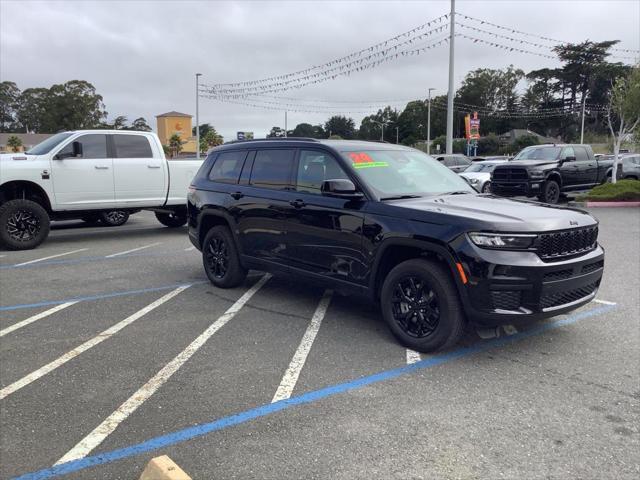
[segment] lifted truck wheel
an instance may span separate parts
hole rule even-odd
[[[202,255],[205,271],[211,283],[220,288],[233,288],[243,283],[246,278],[248,272],[241,264],[231,232],[226,226],[215,226],[209,230],[202,244]]]
[[[431,352],[454,345],[459,341],[464,331],[464,318],[457,292],[450,273],[438,263],[423,259],[412,259],[401,263],[388,274],[383,284],[381,294],[381,307],[384,318],[395,337],[405,346],[421,352]]]
[[[37,203],[29,200],[21,199],[15,199],[7,202],[0,207],[0,243],[7,248],[11,250],[26,250],[35,248],[43,242],[48,236],[50,227],[50,219],[45,209]]]
[[[186,224],[187,220],[186,215],[180,214],[174,212],[170,213],[166,213],[156,212],[155,215],[158,221],[164,225],[171,228],[175,228],[180,227]]]
[[[551,204],[555,204],[558,203],[560,196],[560,189],[559,185],[556,181],[552,180],[547,180],[544,184],[542,188],[542,192],[539,198],[540,201]]]
[[[124,224],[128,221],[130,215],[129,212],[122,210],[112,210],[114,211],[103,212],[99,214],[99,218],[102,223],[108,226],[120,226]]]

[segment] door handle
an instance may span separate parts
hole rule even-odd
[[[161,168],[160,165],[147,165],[148,168],[153,169],[159,169]]]
[[[296,208],[301,208],[305,206],[306,206],[306,204],[303,200],[299,199],[298,199],[291,201],[289,204]]]
[[[99,165],[95,165],[94,168],[98,170],[106,170],[110,168],[107,166]]]
[[[235,193],[231,193],[230,196],[237,200],[238,200],[244,196],[245,195],[241,192],[233,192]]]

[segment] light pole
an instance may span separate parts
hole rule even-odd
[[[430,154],[430,145],[431,147],[430,138],[430,129],[431,107],[431,91],[436,89],[434,88],[428,88],[428,108],[427,129],[427,154]]]
[[[582,109],[581,130],[580,144],[583,144],[584,136],[584,131],[585,113],[586,93],[583,96]]]
[[[453,140],[453,131],[454,113],[453,109],[454,93],[454,59],[455,19],[455,0],[451,0],[450,27],[449,50],[449,75],[448,90],[447,113],[447,124],[446,147],[446,154],[452,154]]]
[[[396,144],[400,143],[399,142],[399,127],[395,127],[396,131]]]
[[[381,141],[384,142],[384,126],[386,123],[386,121],[380,122],[373,120],[371,120],[372,122],[377,124],[381,126]]]
[[[203,75],[200,73],[195,73],[196,81],[196,157],[199,161],[200,157],[200,141],[199,118],[199,77]]]

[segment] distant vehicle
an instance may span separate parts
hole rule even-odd
[[[640,154],[632,154],[623,156],[621,160],[619,160],[620,177],[624,179],[631,179],[640,180]]]
[[[22,250],[35,248],[47,238],[51,220],[82,219],[89,222],[100,221],[115,225],[125,223],[130,213],[144,209],[154,211],[158,220],[167,227],[178,227],[186,224],[186,195],[189,184],[202,162],[190,160],[167,160],[157,135],[147,132],[112,130],[83,130],[56,134],[26,152],[0,155],[0,244],[9,249]]]
[[[596,160],[590,145],[566,144],[545,144],[525,148],[511,161],[504,165],[497,166],[491,174],[491,188],[493,193],[504,196],[515,196],[520,195],[530,197],[537,196],[540,201],[553,204],[557,203],[562,192],[582,190],[589,189],[610,179],[613,164],[612,160]]]
[[[491,193],[491,183],[490,181],[491,173],[497,165],[508,162],[504,159],[502,160],[487,160],[482,162],[472,163],[466,170],[459,174],[466,179],[467,179],[468,183],[478,191],[482,193]]]
[[[472,162],[469,158],[464,155],[460,154],[445,154],[433,157],[454,172],[459,173],[465,170]]]
[[[512,157],[508,156],[504,155],[506,156],[480,156],[472,157],[471,161],[475,162],[479,162],[497,160],[504,160],[506,161],[511,159]]]

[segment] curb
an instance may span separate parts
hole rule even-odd
[[[192,480],[190,476],[185,472],[174,462],[166,455],[161,455],[163,456],[156,457],[149,461],[139,480]]]
[[[597,202],[590,201],[586,202],[586,207],[616,207],[620,208],[631,207],[640,207],[640,201],[626,201],[628,202],[623,201],[603,202]]]

